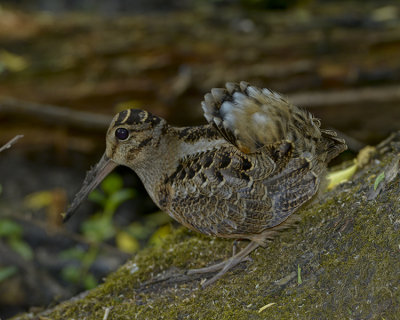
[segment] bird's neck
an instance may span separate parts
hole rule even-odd
[[[211,127],[206,125],[204,126],[176,128],[178,127],[168,127],[167,131],[163,133],[157,146],[150,151],[146,161],[141,162],[140,166],[132,168],[138,175],[154,202],[159,203],[157,192],[158,186],[164,183],[165,179],[174,173],[181,162],[186,158],[221,146],[228,143]]]

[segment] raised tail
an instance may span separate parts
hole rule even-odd
[[[326,145],[327,158],[327,162],[331,161],[334,158],[347,149],[347,146],[345,140],[338,137],[336,132],[332,130],[325,129],[321,129],[321,133],[322,137],[325,141]]]

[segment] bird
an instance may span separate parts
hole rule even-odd
[[[307,111],[292,104],[285,98],[276,92],[241,81],[237,83],[227,82],[224,88],[214,88],[206,94],[201,104],[207,124],[197,126],[177,127],[170,125],[164,119],[144,110],[134,109],[125,110],[115,115],[106,133],[106,150],[100,161],[87,175],[83,184],[63,218],[66,222],[89,193],[118,165],[126,166],[136,172],[147,192],[157,206],[185,227],[209,236],[250,241],[246,247],[225,261],[207,267],[188,270],[187,274],[218,272],[204,283],[203,288],[220,279],[227,271],[248,258],[250,253],[260,246],[264,247],[280,231],[293,225],[296,220],[294,213],[317,195],[326,178],[327,163],[347,148],[345,141],[337,136],[335,131],[321,128],[320,120]]]

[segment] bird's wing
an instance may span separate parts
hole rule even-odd
[[[328,159],[336,154],[342,141],[329,131],[321,131],[319,121],[308,112],[290,104],[278,94],[266,89],[261,89],[242,82],[239,84],[227,83],[225,89],[213,89],[206,95],[202,105],[206,119],[228,143],[204,152],[195,154],[182,159],[175,172],[165,179],[165,209],[181,223],[203,233],[220,236],[243,236],[260,233],[283,222],[292,213],[316,194]]]
[[[310,168],[310,162],[304,158],[292,158],[293,145],[285,141],[270,145],[254,153],[248,155],[231,146],[209,151],[182,159],[176,171],[165,180],[163,186],[169,186],[168,205],[164,208],[180,222],[188,227],[206,234],[221,236],[234,235],[243,236],[261,232],[284,221],[292,212],[315,194],[319,181]]]
[[[209,123],[213,125],[224,138],[235,146],[244,153],[251,153],[266,145],[276,143],[283,140],[288,140],[294,142],[300,138],[299,135],[320,136],[319,125],[319,121],[313,118],[310,113],[288,103],[283,97],[276,93],[267,89],[262,89],[252,86],[245,82],[240,82],[240,84],[231,83],[227,83],[225,88],[215,88],[205,95],[202,105],[205,117]]]

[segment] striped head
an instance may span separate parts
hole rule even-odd
[[[133,109],[119,112],[114,118],[111,123],[107,133],[106,144],[107,142],[105,155],[119,165],[125,165],[133,168],[152,155],[154,149],[159,144],[161,136],[166,128],[166,121],[146,111]]]
[[[167,125],[165,120],[151,114],[146,111],[132,109],[119,112],[112,121],[108,130],[106,140],[106,151],[94,168],[88,172],[86,177],[80,190],[76,195],[64,218],[64,222],[69,219],[81,203],[93,189],[95,189],[104,178],[118,165],[126,165],[133,169],[139,166],[154,156],[154,149],[159,145],[161,137]]]

